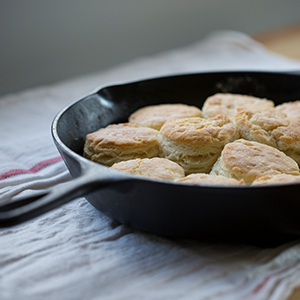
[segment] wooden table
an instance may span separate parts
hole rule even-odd
[[[256,40],[263,44],[270,50],[279,54],[292,58],[300,60],[300,23],[289,27],[283,28],[268,32],[258,34],[251,36]]]
[[[251,37],[264,45],[270,50],[274,52],[285,56],[291,58],[296,59],[300,61],[300,23],[288,27],[254,35]],[[300,300],[300,286],[294,290],[292,295],[287,300]]]

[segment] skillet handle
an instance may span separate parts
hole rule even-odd
[[[34,218],[79,197],[84,196],[104,186],[117,182],[125,181],[129,179],[129,177],[124,175],[120,172],[120,174],[106,170],[104,171],[96,167],[97,168],[90,168],[79,177],[65,184],[54,187],[47,192],[41,195],[25,198],[0,206],[0,228],[13,226]]]

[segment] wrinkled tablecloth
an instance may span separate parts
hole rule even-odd
[[[75,300],[150,299],[217,299],[228,300],[263,299],[282,300],[287,298],[295,287],[300,286],[300,245],[298,241],[272,248],[261,248],[249,245],[209,244],[198,241],[170,239],[142,232],[116,222],[95,209],[82,197],[42,216],[17,226],[0,230],[0,300],[53,299]],[[14,197],[22,197],[70,180],[70,175],[52,141],[50,126],[55,115],[64,107],[101,86],[164,75],[209,71],[242,70],[270,70],[279,71],[300,70],[300,62],[272,53],[243,33],[231,31],[218,31],[210,34],[197,43],[148,57],[138,59],[108,70],[75,78],[49,86],[42,86],[5,96],[0,99],[0,204]]]

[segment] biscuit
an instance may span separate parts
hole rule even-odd
[[[272,134],[276,143],[276,147],[280,150],[282,151],[293,159],[300,165],[300,118],[289,118],[289,122],[288,126],[282,126],[278,127],[274,130],[273,130]]]
[[[300,117],[300,100],[297,101],[289,102],[284,103],[280,105],[277,105],[275,108],[280,111],[284,113],[289,117]]]
[[[233,186],[244,185],[244,181],[242,180],[239,181],[235,179],[222,176],[205,174],[206,173],[198,173],[194,174],[191,174],[183,178],[176,179],[175,181],[181,183],[186,183],[194,185],[209,186]]]
[[[234,117],[234,121],[237,126],[239,133],[241,138],[248,140],[255,141],[266,144],[271,146],[276,147],[276,142],[272,134],[273,130],[281,126],[288,126],[290,122],[289,121],[286,114],[273,108],[269,108],[264,106],[256,106],[252,107],[237,108],[237,112]]]
[[[252,184],[252,186],[269,185],[292,184],[290,183],[300,183],[300,176],[291,175],[287,174],[278,174],[276,175],[267,175],[259,178],[255,180]]]
[[[146,158],[142,159],[137,159],[125,161],[114,164],[111,168],[116,170],[125,172],[131,174],[156,179],[169,180],[173,180],[184,177],[185,175],[183,168],[174,162],[164,158],[153,158],[151,159]]]
[[[130,123],[125,123],[121,124],[110,125],[105,128],[102,128],[95,132],[91,133],[86,136],[86,143],[85,141],[83,156],[91,160],[107,166],[112,166],[114,163],[131,159],[140,158],[150,158],[159,156],[159,146],[157,138],[158,131],[150,128],[138,126]]]
[[[236,110],[238,107],[261,106],[274,107],[275,105],[273,101],[267,99],[263,99],[251,96],[235,94],[223,93],[225,94],[219,93],[211,96],[206,99],[204,103],[202,108],[202,112],[205,118],[211,118],[216,116],[222,114],[232,117],[236,114]]]
[[[300,163],[300,118],[289,117],[283,112],[274,108],[270,108],[257,106],[256,107],[238,108],[236,116],[234,117],[234,121],[237,126],[241,138],[266,144],[274,147],[282,151],[287,155],[296,160],[299,165]]]
[[[252,183],[252,182],[260,177],[267,175],[274,175],[283,173],[285,174],[300,175],[297,163],[292,159],[282,152],[275,148],[261,143],[240,139],[231,143],[230,143],[225,146],[220,157],[214,165],[210,173],[212,175],[219,175],[239,180],[243,179],[247,185]]]
[[[201,173],[208,173],[220,154],[225,144],[226,144],[235,140],[239,137],[237,131],[235,124],[227,117],[223,115],[218,116],[210,119],[198,118],[189,118],[169,120],[163,125],[159,133],[158,139],[160,144],[162,156],[175,162],[182,166],[187,174],[200,172]]]
[[[203,117],[201,110],[195,106],[191,106],[183,104],[161,104],[159,105],[147,106],[140,109],[131,114],[129,118],[129,122],[138,125],[148,127],[159,130],[166,121],[172,119],[194,117]]]

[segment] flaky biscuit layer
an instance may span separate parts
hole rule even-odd
[[[125,123],[121,124],[110,125],[105,128],[102,128],[95,132],[91,133],[86,136],[86,141],[84,147],[84,156],[91,160],[105,165],[110,166],[117,162],[137,158],[150,158],[159,156],[159,146],[157,138],[158,131],[150,128],[138,126],[130,123]]]
[[[297,101],[287,102],[276,106],[275,108],[280,111],[284,113],[289,117],[296,117],[300,118],[300,100]]]
[[[163,156],[171,160],[176,162],[182,166],[187,174],[199,172],[205,173],[209,172],[212,166],[217,159],[223,149],[224,145],[238,138],[238,133],[235,125],[228,117],[221,115],[211,119],[197,118],[190,118],[170,120],[163,125],[160,131],[158,138]]]
[[[261,106],[255,106],[257,107],[238,108],[236,116],[234,117],[234,121],[237,126],[240,136],[246,140],[255,141],[266,144],[281,150],[300,164],[300,118],[289,117],[283,112],[274,108],[269,108]]]

